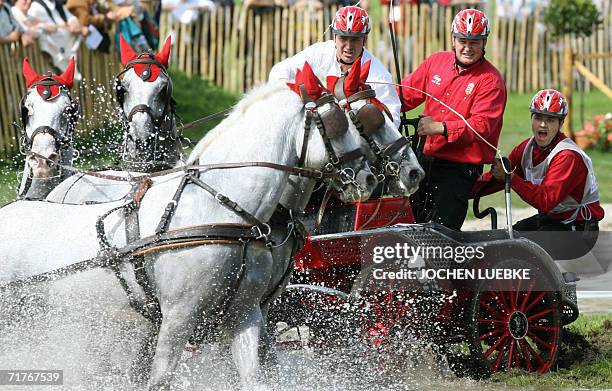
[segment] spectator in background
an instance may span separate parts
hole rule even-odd
[[[33,42],[32,38],[14,17],[8,4],[6,4],[5,0],[0,0],[0,43],[8,43],[17,42],[21,39],[24,46],[32,44]]]
[[[109,54],[111,40],[108,33],[111,27],[114,22],[128,17],[133,13],[134,7],[130,5],[126,6],[122,6],[111,3],[105,8],[96,0],[67,0],[66,5],[67,9],[78,19],[81,25],[98,31],[102,37],[102,41],[96,49]]]
[[[40,35],[39,39],[41,50],[49,56],[53,66],[59,70],[67,68],[71,56],[77,57],[78,48],[82,37],[87,35],[89,31],[87,27],[82,26],[77,18],[69,12],[61,0],[34,0],[31,5],[28,11],[28,17],[37,20],[41,23],[46,24],[53,24],[57,28],[54,32]],[[77,70],[75,73],[75,79],[80,80],[81,76]]]
[[[43,33],[52,33],[57,30],[57,26],[52,23],[42,23],[37,19],[27,15],[33,0],[17,0],[12,8],[11,6],[11,11],[14,17],[21,26],[25,32],[33,38],[38,38]]]

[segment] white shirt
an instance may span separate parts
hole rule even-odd
[[[50,9],[53,19],[49,16],[44,7],[36,2],[32,2],[31,6],[28,12],[27,16],[33,19],[38,19],[41,24],[54,24],[60,27],[55,32],[40,34],[39,39],[40,46],[42,51],[50,55],[53,65],[62,71],[67,68],[71,55],[76,58],[81,39],[80,35],[71,33],[67,28],[67,24],[74,20],[78,21],[75,16],[70,13],[64,5],[63,8],[67,19],[67,23],[65,23],[55,8],[55,3],[48,0],[43,0]],[[81,76],[77,68],[75,71],[75,79],[80,80]]]
[[[50,10],[53,16],[53,20],[49,15],[44,8],[44,7],[36,2],[32,2],[30,9],[28,11],[28,15],[38,20],[42,23],[53,23],[62,26],[66,24],[63,20],[58,12],[55,7],[55,3],[48,0],[43,0]],[[67,22],[69,22],[73,19],[77,18],[69,12],[65,5],[63,9],[67,19]]]
[[[295,80],[296,73],[298,68],[303,68],[304,64],[307,60],[314,72],[323,82],[327,76],[335,76],[340,77],[342,74],[340,64],[337,60],[335,43],[332,39],[328,41],[317,43],[306,48],[292,57],[288,58],[277,64],[271,70],[269,76],[269,80],[285,80],[291,82]],[[376,93],[376,98],[386,105],[392,114],[394,127],[399,129],[400,121],[400,113],[401,105],[395,86],[386,84],[370,84]],[[384,67],[380,61],[364,48],[363,54],[361,60],[362,64],[371,59],[371,64],[369,73],[366,83],[377,82],[382,82],[393,83],[392,77],[388,70]]]

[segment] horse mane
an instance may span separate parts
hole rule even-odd
[[[245,114],[254,104],[271,98],[282,92],[291,92],[284,82],[274,81],[257,86],[247,93],[244,96],[234,107],[226,118],[214,128],[207,132],[205,136],[197,143],[187,161],[187,164],[191,164],[202,155],[211,144],[222,134],[228,129],[232,128],[236,122],[240,121]]]

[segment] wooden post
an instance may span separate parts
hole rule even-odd
[[[573,139],[574,137],[572,127],[572,100],[573,78],[572,76],[573,72],[574,55],[568,40],[565,40],[563,72],[563,95],[566,97],[568,105],[568,112],[563,125],[563,130],[565,134]]]

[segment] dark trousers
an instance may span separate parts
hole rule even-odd
[[[594,220],[575,222],[565,224],[559,221],[551,219],[545,214],[540,213],[518,222],[512,226],[520,235],[533,241],[539,245],[550,254],[553,259],[560,260],[574,259],[583,256],[591,250],[597,241],[599,229],[598,228],[598,222]]]
[[[474,185],[477,179],[482,172],[482,165],[476,165],[450,162],[425,156],[421,164],[425,170],[426,175],[418,190],[412,197],[412,208],[417,222],[433,222],[441,224],[451,229],[459,231],[465,219],[468,208],[468,202]]]

